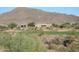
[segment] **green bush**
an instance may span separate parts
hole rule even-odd
[[[18,26],[17,25],[16,23],[10,23],[9,25],[8,23],[8,28],[12,29]]]
[[[35,23],[33,22],[29,23],[28,22],[28,27],[35,27]]]
[[[0,25],[0,30],[6,30],[7,28],[7,26]]]
[[[9,33],[4,32],[0,32],[0,46],[2,46],[6,48],[10,49],[10,45],[11,37]]]
[[[24,52],[24,51],[28,52],[29,50],[29,52],[34,51],[45,51],[46,50],[42,41],[39,39],[35,37],[27,35],[27,34],[20,32],[21,33],[16,33],[14,36],[12,33],[12,35],[8,33],[0,33],[0,45],[5,47],[5,49],[8,48],[10,50],[8,51],[19,52]]]

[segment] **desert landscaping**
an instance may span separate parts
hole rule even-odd
[[[19,7],[17,8],[16,8],[10,12],[2,14],[0,14],[0,52],[78,52],[79,50],[79,16],[70,15],[55,13],[46,12],[41,10],[28,8],[23,7]]]

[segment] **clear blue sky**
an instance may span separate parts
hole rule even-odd
[[[74,15],[78,15],[79,17],[79,7],[33,7],[31,8],[39,9],[49,12],[53,12],[62,13]],[[15,8],[9,7],[0,7],[0,13],[3,13],[8,12],[14,9]]]
[[[9,7],[0,7],[0,13],[3,13],[8,12],[14,9],[15,8]]]

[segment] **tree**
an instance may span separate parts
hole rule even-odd
[[[59,26],[61,28],[70,28],[71,26],[71,24],[69,23],[64,23]]]
[[[79,29],[79,25],[77,25],[73,28],[78,29]]]
[[[79,23],[73,23],[72,26],[73,28],[78,29],[79,29]]]
[[[58,25],[53,23],[52,24],[53,27],[58,27]]]
[[[6,30],[8,28],[6,26],[0,25],[0,30]]]
[[[14,29],[13,28],[17,27],[17,24],[15,23],[10,23],[9,25],[8,23],[8,28]]]
[[[33,22],[29,23],[28,22],[28,27],[35,27],[35,23]]]

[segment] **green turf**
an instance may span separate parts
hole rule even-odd
[[[44,34],[53,35],[79,35],[79,32],[44,32]]]
[[[78,37],[79,33],[79,32],[59,32],[47,31],[38,31],[34,32],[27,32],[30,34],[41,34],[42,33],[44,35],[77,35]]]

